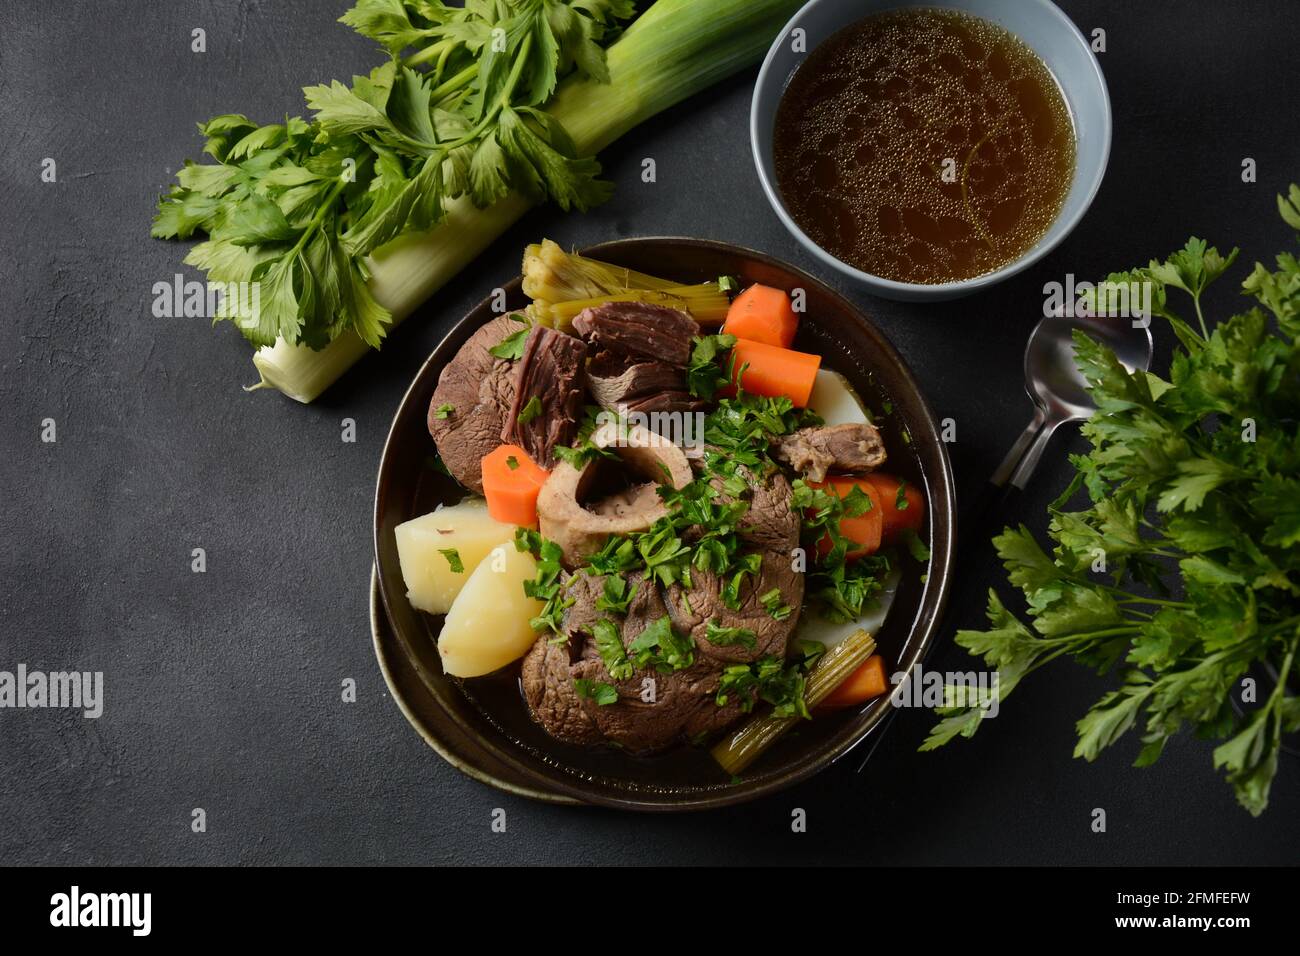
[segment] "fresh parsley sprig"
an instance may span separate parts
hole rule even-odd
[[[1091,760],[1135,728],[1142,739],[1135,765],[1154,763],[1172,736],[1185,729],[1221,742],[1212,753],[1215,767],[1224,770],[1241,804],[1256,815],[1266,808],[1284,734],[1300,732],[1300,698],[1295,691],[1300,625],[1300,262],[1290,252],[1278,255],[1275,270],[1257,264],[1242,287],[1258,304],[1213,326],[1205,318],[1201,294],[1236,260],[1194,238],[1165,261],[1108,277],[1108,282],[1149,282],[1153,291],[1152,312],[1168,321],[1179,342],[1166,376],[1126,369],[1108,349],[1083,335],[1076,336],[1076,357],[1099,411],[1082,428],[1092,450],[1071,459],[1077,474],[1049,511],[1050,555],[1023,525],[993,539],[1012,583],[1024,594],[1028,626],[990,591],[987,630],[960,630],[956,641],[1000,672],[999,696],[1006,697],[1027,675],[1063,655],[1095,669],[1122,671],[1121,686],[1100,699],[1077,724],[1075,755]],[[922,750],[977,732],[986,710],[979,705],[947,707]],[[1277,199],[1285,222],[1300,231],[1300,187]],[[1266,684],[1258,704],[1242,707],[1241,687],[1252,674]],[[1181,292],[1190,299],[1196,326],[1175,313],[1172,300]],[[1088,500],[1078,511],[1067,507],[1082,492]]]

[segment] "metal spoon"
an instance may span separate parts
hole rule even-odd
[[[1153,346],[1148,319],[1137,321],[1126,318],[1071,316],[1060,315],[1043,318],[1032,331],[1025,350],[1024,365],[1026,391],[1035,404],[1034,416],[988,482],[999,500],[1005,488],[1023,490],[1035,470],[1053,433],[1065,422],[1087,420],[1096,410],[1084,380],[1075,363],[1073,331],[1079,329],[1109,348],[1129,371],[1150,369]],[[988,520],[993,516],[982,508],[975,518]]]
[[[1073,333],[1078,328],[1113,351],[1119,361],[1130,371],[1150,369],[1153,349],[1149,318],[1139,321],[1126,318],[1055,315],[1044,317],[1030,334],[1024,355],[1025,388],[1035,407],[1034,415],[962,521],[970,530],[961,535],[957,553],[957,565],[968,564],[1012,499],[1022,491],[1036,469],[1053,433],[1065,422],[1086,420],[1096,411],[1085,380],[1075,364]],[[878,730],[856,773],[861,773],[873,756],[894,713],[892,709]],[[945,621],[957,602],[950,601]]]

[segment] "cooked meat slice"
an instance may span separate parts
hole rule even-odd
[[[514,397],[514,371],[512,362],[491,355],[489,350],[523,327],[510,316],[502,316],[487,323],[471,336],[442,371],[429,408],[427,424],[442,460],[453,477],[471,491],[482,494],[481,459],[502,443],[503,424]]]
[[[548,635],[540,638],[524,662],[524,687],[531,713],[544,729],[561,739],[579,743],[608,742],[637,755],[659,751],[691,736],[724,728],[742,714],[737,700],[719,708],[715,700],[721,677],[720,662],[698,656],[694,664],[669,674],[636,667],[626,679],[611,676],[592,638],[597,620],[609,619],[618,626],[625,650],[650,626],[669,615],[659,588],[647,583],[643,574],[632,575],[628,583],[633,593],[625,616],[595,606],[603,591],[603,578],[581,571],[566,579],[566,594],[573,599],[561,627],[569,643],[554,645]],[[619,700],[603,705],[578,695],[572,681],[581,679],[614,686]]]
[[[711,723],[699,712],[709,708],[720,710],[714,701],[720,678],[717,666],[699,665],[669,674],[639,671],[626,681],[612,682],[600,660],[586,660],[574,667],[575,676],[614,684],[619,694],[617,703],[602,706],[590,700],[584,701],[589,715],[605,739],[634,754],[646,754],[665,749],[695,731],[687,727],[716,729],[726,725],[721,719]],[[739,712],[726,707],[726,722],[733,721]]]
[[[801,526],[800,515],[792,508],[793,492],[789,480],[778,471],[765,478],[751,479],[750,505],[739,532],[743,538],[758,548],[789,558],[799,543]]]
[[[552,643],[550,632],[544,632],[523,659],[521,679],[525,698],[533,718],[550,734],[560,740],[581,745],[594,745],[601,742],[602,737],[573,684],[572,645]]]
[[[879,431],[872,425],[864,423],[846,423],[837,425],[807,427],[777,439],[774,450],[776,457],[813,481],[823,481],[830,470],[852,473],[871,472],[886,461],[886,452]]]
[[[757,477],[745,466],[738,466],[735,473],[749,484],[749,490],[745,497],[749,507],[740,524],[739,535],[757,550],[765,550],[789,556],[799,544],[800,530],[800,518],[792,506],[792,488],[785,475],[775,471],[767,477]],[[715,475],[709,482],[719,493],[715,503],[728,504],[735,499],[724,490],[724,480]]]
[[[567,462],[558,462],[540,492],[537,505],[541,535],[561,545],[567,567],[573,568],[600,548],[611,534],[627,534],[646,530],[665,513],[665,505],[656,492],[657,485],[666,482],[679,489],[693,479],[690,466],[680,447],[638,425],[629,426],[622,435],[616,423],[610,423],[596,430],[591,439],[596,446],[613,448],[628,468],[646,479],[645,483],[591,502],[587,500],[596,483],[602,463],[599,459],[588,463],[580,470]]]
[[[526,340],[522,357],[516,363],[513,401],[507,414],[500,437],[503,442],[520,445],[537,464],[549,470],[555,462],[553,451],[556,446],[568,447],[576,436],[586,383],[585,363],[587,347],[579,338],[538,325],[532,328]]]
[[[716,695],[721,682],[721,669],[713,668],[709,677],[698,682],[695,687],[702,699],[683,727],[683,735],[688,739],[711,734],[724,729],[734,723],[747,712],[743,707],[744,702],[740,695],[733,693],[725,705],[719,707],[716,702]],[[751,710],[753,700],[751,694]]]
[[[663,306],[636,302],[614,302],[585,309],[574,318],[574,329],[585,339],[605,350],[631,357],[635,360],[663,362],[682,367],[689,363],[693,338],[699,334],[699,326],[687,312]]]
[[[707,404],[691,395],[687,389],[684,369],[664,362],[653,361],[639,362],[623,367],[606,351],[593,359],[589,371],[589,389],[596,402],[606,409],[643,413],[703,410]]]
[[[596,607],[596,601],[603,595],[603,579],[599,576],[584,569],[573,573],[564,573],[562,584],[566,598],[574,601],[564,613],[562,631],[576,650],[573,655],[575,661],[582,656],[581,650],[588,639],[594,636],[594,626],[597,621],[611,615]]]
[[[804,574],[794,571],[792,557],[764,551],[758,574],[746,578],[740,589],[738,611],[727,607],[722,596],[724,580],[712,572],[692,571],[692,586],[688,589],[679,584],[669,588],[664,600],[678,632],[690,634],[697,648],[697,661],[705,658],[730,663],[747,662],[769,655],[784,657],[789,639],[797,625],[804,592]],[[715,644],[706,639],[710,620],[722,628],[745,628],[754,635],[753,647],[743,643]],[[775,589],[780,593],[780,603],[790,607],[790,615],[778,621],[763,604],[762,597]]]

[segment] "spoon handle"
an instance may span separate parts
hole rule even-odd
[[[1040,457],[1045,439],[1041,438],[1048,417],[1041,407],[1035,405],[1034,416],[1018,438],[988,481],[989,486],[999,489],[1011,482],[1023,463],[1030,455],[1031,449],[1037,449],[1034,459],[1035,466]],[[1017,483],[1020,488],[1024,488],[1024,480]]]
[[[968,507],[959,515],[958,562],[967,562],[977,557],[980,549],[1000,526],[1003,517],[1014,505],[1041,457],[1047,442],[1057,426],[1040,407],[1036,406],[1034,415],[1001,463]]]

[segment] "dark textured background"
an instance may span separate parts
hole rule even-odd
[[[422,743],[386,694],[367,631],[371,492],[381,444],[400,393],[439,337],[490,288],[517,272],[521,246],[544,235],[568,245],[632,235],[687,234],[737,241],[788,259],[845,288],[798,249],[761,197],[746,142],[751,71],[625,137],[601,157],[618,188],[614,201],[588,216],[534,211],[315,406],[302,407],[271,393],[239,390],[256,377],[236,330],[151,317],[151,284],[178,271],[183,247],[147,238],[155,200],[183,159],[200,155],[194,121],[232,110],[266,121],[302,110],[300,87],[373,66],[376,49],[334,21],[348,0],[244,0],[240,2],[5,2],[0,5],[0,578],[0,668],[104,670],[108,703],[98,722],[58,711],[0,710],[0,863],[463,863],[1295,863],[1300,837],[1300,772],[1285,756],[1268,816],[1251,820],[1211,768],[1209,745],[1181,739],[1152,770],[1131,770],[1132,740],[1091,765],[1072,759],[1073,725],[1106,682],[1063,662],[1021,688],[977,738],[932,755],[914,753],[932,719],[904,710],[864,775],[853,777],[852,760],[781,796],[727,812],[662,819],[542,806],[505,796],[462,777]],[[1103,26],[1116,133],[1108,177],[1089,215],[1062,247],[1029,272],[978,297],[940,306],[897,305],[845,290],[863,304],[911,363],[938,414],[958,420],[953,456],[961,491],[970,493],[993,468],[1030,413],[1020,382],[1023,342],[1042,306],[1041,284],[1070,272],[1086,279],[1169,252],[1195,231],[1252,259],[1269,257],[1292,239],[1275,215],[1273,194],[1300,176],[1300,75],[1295,70],[1293,4],[1066,2],[1084,32]],[[1058,436],[1019,517],[1041,530],[1044,506],[1066,481],[1073,434]],[[946,640],[931,665],[950,668],[964,661]],[[990,563],[963,571],[984,589],[997,577]],[[790,833],[790,809],[808,809],[809,833]],[[508,808],[508,833],[490,833],[489,812]],[[207,549],[208,573],[190,573],[191,548]],[[638,164],[655,157],[660,181],[641,184]],[[43,157],[57,159],[58,184],[39,182]],[[58,420],[58,443],[39,442],[42,418]],[[208,53],[190,53],[192,27],[207,29]],[[1258,160],[1259,183],[1240,182],[1244,156]],[[206,808],[208,833],[190,832],[191,808]],[[357,419],[357,443],[339,441],[341,418]],[[1107,809],[1109,832],[1090,832],[1092,808]],[[340,680],[358,682],[358,703],[340,703]],[[1233,304],[1228,280],[1215,302]]]

